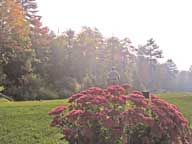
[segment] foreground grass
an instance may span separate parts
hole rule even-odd
[[[170,103],[174,104],[178,106],[180,110],[189,121],[192,126],[192,93],[182,92],[184,93],[174,93],[168,92],[166,93],[161,93],[157,94],[158,96],[167,101]]]
[[[57,130],[50,127],[49,128],[49,123],[51,119],[51,117],[47,114],[50,109],[60,104],[66,103],[66,101],[62,100],[43,101],[13,102],[7,102],[3,100],[0,100],[0,144],[59,144],[63,143],[59,140],[60,136],[60,135],[55,133]],[[166,100],[171,103],[176,104],[184,114],[187,119],[192,123],[192,93],[161,93],[156,95]]]
[[[56,134],[56,129],[49,127],[49,123],[51,119],[51,117],[47,114],[50,109],[60,104],[65,103],[65,101],[61,100],[53,100],[51,101],[43,101],[20,102],[6,102],[0,103],[0,144],[61,144],[61,143],[60,139],[59,141],[60,135]]]

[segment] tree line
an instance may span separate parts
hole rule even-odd
[[[79,33],[69,29],[60,34],[56,34],[47,27],[42,26],[41,20],[41,16],[38,15],[37,4],[35,0],[0,0],[0,91],[16,100],[52,99],[57,98],[63,98],[67,97],[73,93],[92,86],[107,87],[107,74],[111,69],[112,67],[116,67],[121,77],[120,79],[120,83],[128,83],[134,87],[141,90],[160,91],[191,91],[192,69],[191,67],[188,71],[178,71],[177,67],[173,60],[169,59],[164,63],[160,63],[159,59],[163,58],[163,52],[156,43],[154,39],[147,40],[146,43],[138,46],[133,45],[129,38],[125,38],[121,39],[117,37],[104,37],[100,31],[97,28],[83,27]]]

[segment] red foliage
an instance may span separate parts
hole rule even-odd
[[[140,106],[143,107],[147,107],[148,105],[148,100],[139,92],[133,92],[133,93],[129,95],[128,99],[132,102],[137,106],[140,107]]]
[[[73,121],[78,119],[78,117],[84,112],[81,110],[73,110],[69,112],[66,116],[68,119],[73,120]]]
[[[64,109],[65,111],[67,107],[63,105],[59,105],[61,106],[58,106],[52,109],[48,114],[51,115],[57,115],[64,111]]]
[[[73,130],[69,128],[65,128],[63,131],[63,134],[68,137],[72,135],[73,134]]]
[[[125,89],[122,87],[118,85],[113,85],[108,87],[107,86],[107,91],[114,95],[124,95],[125,93]]]
[[[177,143],[179,142],[179,139],[186,142],[191,142],[190,134],[191,133],[187,132],[189,124],[177,107],[153,95],[151,95],[151,98],[147,99],[143,96],[141,92],[135,91],[129,95],[125,97],[125,89],[120,86],[110,86],[104,89],[94,87],[83,91],[77,94],[72,95],[69,99],[70,107],[60,106],[55,108],[48,113],[51,115],[56,115],[51,123],[51,126],[58,126],[63,128],[62,134],[64,134],[66,140],[71,144],[76,142],[80,142],[80,144],[87,143],[94,144],[96,143],[95,138],[103,143],[108,143],[115,144],[120,142],[123,144],[125,144],[127,139],[131,138],[135,140],[139,140],[134,143],[147,143],[154,144],[161,141],[162,139]]]
[[[62,120],[60,116],[55,116],[51,122],[50,126],[51,125],[53,127],[58,126],[62,121]]]

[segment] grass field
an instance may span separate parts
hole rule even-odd
[[[189,121],[192,126],[192,93],[187,93],[187,92],[185,93],[164,93],[156,94],[160,97],[164,99],[170,103],[177,105],[184,115]]]
[[[59,144],[63,143],[59,140],[60,136],[60,135],[56,134],[56,129],[49,127],[49,123],[51,119],[51,117],[47,115],[48,111],[52,108],[58,105],[66,102],[63,100],[42,101],[14,102],[7,102],[3,100],[0,99],[0,144]],[[164,99],[165,99],[171,103],[176,104],[192,124],[192,93],[162,93],[157,95]]]
[[[24,102],[4,102],[0,103],[0,144],[61,144],[61,142],[59,139],[60,136],[55,134],[56,130],[48,126],[51,119],[51,117],[47,114],[50,109],[62,103],[66,103],[62,100],[53,100],[51,101],[40,101],[32,102],[34,101]]]

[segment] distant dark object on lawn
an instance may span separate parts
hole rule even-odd
[[[149,97],[149,92],[142,92],[143,96],[148,99]]]

